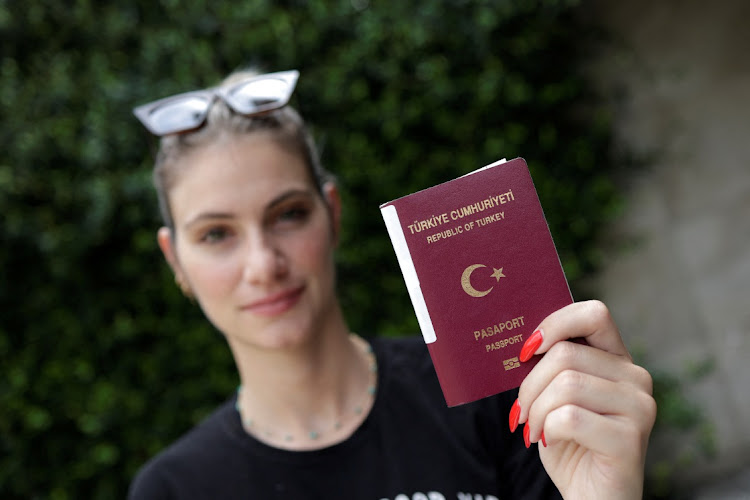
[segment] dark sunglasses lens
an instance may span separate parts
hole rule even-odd
[[[157,135],[163,135],[196,128],[201,125],[205,117],[210,104],[210,98],[203,96],[186,96],[173,99],[151,110],[148,117],[149,124]]]
[[[269,78],[265,79],[255,80],[237,86],[228,90],[226,96],[232,106],[237,112],[245,114],[281,107],[287,102],[291,93],[292,86],[286,81],[274,78]]]

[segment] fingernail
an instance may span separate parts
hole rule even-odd
[[[542,333],[541,330],[536,330],[526,341],[523,346],[521,352],[519,356],[521,362],[526,362],[531,358],[541,345],[543,341]]]
[[[518,426],[521,409],[518,399],[516,399],[510,411],[509,418],[509,425],[511,433],[515,432]]]
[[[530,428],[528,422],[524,425],[523,435],[524,441],[526,448],[529,448],[531,443],[530,442]]]
[[[546,439],[545,438],[544,431],[542,431],[541,434],[541,441],[544,447],[547,447]]]

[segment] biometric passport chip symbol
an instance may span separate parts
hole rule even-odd
[[[521,367],[520,366],[520,362],[517,356],[503,361],[503,365],[506,371]]]

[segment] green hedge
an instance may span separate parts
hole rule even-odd
[[[418,332],[416,322],[378,210],[379,203],[461,174],[502,157],[524,156],[529,162],[568,276],[579,299],[581,280],[596,269],[595,236],[617,206],[606,113],[592,101],[593,92],[579,72],[591,31],[576,23],[576,1],[530,0],[314,1],[144,0],[121,2],[11,0],[0,2],[0,301],[0,495],[4,498],[121,498],[136,468],[229,395],[237,382],[226,345],[191,303],[180,295],[156,247],[157,212],[149,172],[155,144],[130,114],[133,106],[168,94],[213,85],[227,72],[250,63],[269,70],[300,69],[301,77],[294,103],[313,126],[325,163],[340,178],[346,210],[339,260],[339,288],[351,328],[363,333],[393,335]]]

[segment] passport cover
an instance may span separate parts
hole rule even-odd
[[[526,162],[522,157],[509,161],[501,160],[463,176],[383,204],[380,208],[426,343],[448,406],[456,406],[517,387],[541,357],[536,356],[523,364],[518,359],[524,342],[547,315],[573,302],[569,288]]]

